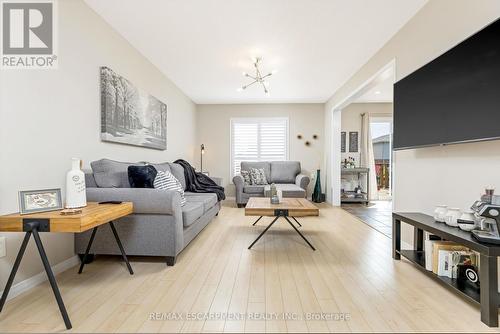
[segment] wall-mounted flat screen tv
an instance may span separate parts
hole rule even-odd
[[[500,139],[500,19],[485,28],[421,68],[397,82],[394,86],[394,150],[420,147],[486,140]]]

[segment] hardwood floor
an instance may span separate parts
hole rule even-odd
[[[340,209],[321,205],[320,217],[301,218],[302,230],[317,249],[314,253],[285,222],[276,223],[251,251],[248,246],[271,220],[265,217],[254,227],[250,226],[255,217],[244,217],[244,210],[225,206],[219,215],[180,255],[175,266],[167,268],[162,261],[145,258],[132,258],[135,275],[131,277],[118,257],[99,257],[78,276],[76,267],[57,276],[59,286],[73,324],[73,332],[275,332],[282,331],[295,332],[380,331],[384,332],[443,331],[453,332],[494,331],[480,322],[479,308],[466,302],[427,277],[405,261],[393,261],[391,257],[391,240]],[[9,301],[0,315],[0,332],[63,332],[64,326],[49,286],[46,283]],[[334,319],[343,316],[345,320]]]

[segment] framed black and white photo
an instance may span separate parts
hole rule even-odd
[[[166,150],[167,146],[167,105],[159,100],[155,97],[135,87],[131,82],[107,67],[101,67],[100,73],[101,83],[101,140],[109,142],[113,142],[144,147],[162,150]]]
[[[57,188],[57,189],[30,190],[28,191],[19,191],[19,208],[20,214],[29,214],[33,213],[59,210],[63,209],[63,206],[61,193],[61,189]]]
[[[346,151],[346,132],[342,131],[344,132],[341,132],[341,153],[345,153]]]
[[[356,131],[352,132],[349,132],[349,151],[350,153],[354,153],[358,152],[359,148],[358,137],[358,132]]]

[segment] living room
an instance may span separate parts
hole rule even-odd
[[[440,139],[454,132],[435,130],[430,119],[411,136],[418,104],[411,93],[424,94],[429,82],[411,91],[421,74],[471,40],[498,26],[500,4],[497,0],[319,1],[292,0],[240,2],[227,1],[45,0],[36,1],[2,0],[2,59],[0,71],[0,159],[0,332],[482,332],[498,330],[498,227],[495,232],[497,172],[500,162],[495,95],[486,96],[475,112],[482,120],[466,123],[465,139]],[[376,119],[380,101],[362,100],[389,71],[394,102],[390,159],[390,226],[379,230],[341,206],[344,150],[357,158],[352,167],[371,169],[362,156],[367,141],[361,116],[357,125],[346,129],[345,112],[352,104],[366,103],[363,112]],[[493,67],[482,61],[484,70],[470,75],[471,80],[494,80],[499,71],[498,46],[491,46]],[[366,194],[369,181],[351,185],[352,193]],[[485,86],[466,83],[471,95],[489,91]],[[460,124],[460,105],[453,105],[454,117],[446,126]],[[443,251],[452,267],[448,271],[438,266]],[[451,265],[459,252],[468,262]],[[356,209],[371,210],[363,202]],[[420,144],[432,135],[433,143]]]

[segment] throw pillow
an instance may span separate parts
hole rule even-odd
[[[250,176],[252,183],[250,184],[255,185],[266,185],[268,184],[264,170],[265,169],[259,168],[261,169],[251,168],[250,172]]]
[[[240,171],[240,175],[242,176],[244,180],[244,184],[247,185],[251,185],[252,183],[250,175],[251,174],[247,171],[242,171],[244,170]]]
[[[154,188],[154,181],[157,175],[157,171],[155,167],[151,165],[147,165],[143,166],[128,166],[128,177],[131,188]]]
[[[171,172],[167,171],[158,171],[157,175],[154,181],[154,188],[164,190],[173,190],[178,192],[181,196],[181,206],[184,206],[186,203],[186,201],[183,188],[180,182]]]

